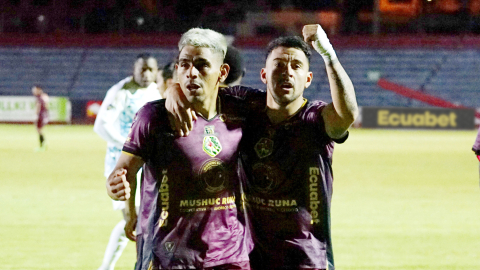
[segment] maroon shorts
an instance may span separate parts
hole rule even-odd
[[[36,122],[36,127],[40,129],[41,128],[47,124],[48,124],[48,117],[40,117],[42,116],[38,117],[37,121]]]

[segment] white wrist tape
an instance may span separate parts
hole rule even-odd
[[[330,61],[338,58],[337,57],[336,54],[324,30],[320,27],[319,27],[316,34],[317,38],[316,41],[313,42],[313,46],[316,51],[323,57],[324,61]]]

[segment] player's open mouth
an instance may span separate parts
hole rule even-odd
[[[195,91],[199,89],[200,87],[200,86],[196,84],[191,83],[186,86],[187,90],[191,91]]]
[[[282,89],[293,89],[293,84],[288,82],[284,82],[286,83],[282,83],[281,86]]]

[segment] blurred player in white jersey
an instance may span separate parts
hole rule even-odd
[[[107,141],[107,151],[105,159],[105,169],[104,174],[107,178],[114,168],[128,133],[134,117],[137,112],[145,103],[162,98],[155,82],[158,70],[157,60],[148,54],[139,54],[135,62],[133,69],[133,75],[122,80],[109,89],[98,113],[94,126],[94,131]],[[117,201],[112,200],[114,210],[122,210],[123,218],[113,229],[105,253],[102,265],[98,270],[113,270],[116,263],[127,244],[128,240],[125,235],[125,202]]]

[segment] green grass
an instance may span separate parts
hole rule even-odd
[[[33,152],[38,145],[38,139],[34,126],[20,125],[0,125],[0,171],[2,176],[0,194],[1,213],[0,218],[0,269],[16,269],[20,270],[35,269],[97,269],[101,264],[104,252],[111,230],[122,217],[120,212],[112,210],[111,202],[105,191],[105,180],[103,176],[103,161],[107,144],[93,132],[92,126],[46,126],[45,135],[48,142],[48,150],[44,152]],[[117,264],[117,270],[133,269],[135,258],[135,244],[130,242]]]
[[[337,145],[334,157],[334,172],[335,176],[332,220],[335,256],[340,269],[480,269],[480,197],[478,167],[478,162],[470,149],[476,137],[476,131],[400,131],[352,130],[350,139],[343,145]]]
[[[478,163],[470,149],[476,135],[475,131],[390,131],[355,129],[345,144],[336,146],[334,157],[334,173],[335,177],[332,216],[333,241],[337,268],[341,270],[412,269],[480,269],[480,197]],[[45,132],[49,145],[47,152],[33,152],[39,142],[33,125],[0,125],[0,170],[1,174],[0,205],[0,269],[96,269],[100,265],[111,229],[121,218],[120,213],[113,211],[104,187],[103,162],[106,145],[93,131],[91,126],[47,126]],[[134,244],[130,243],[117,264],[117,270],[132,269],[135,257]]]

